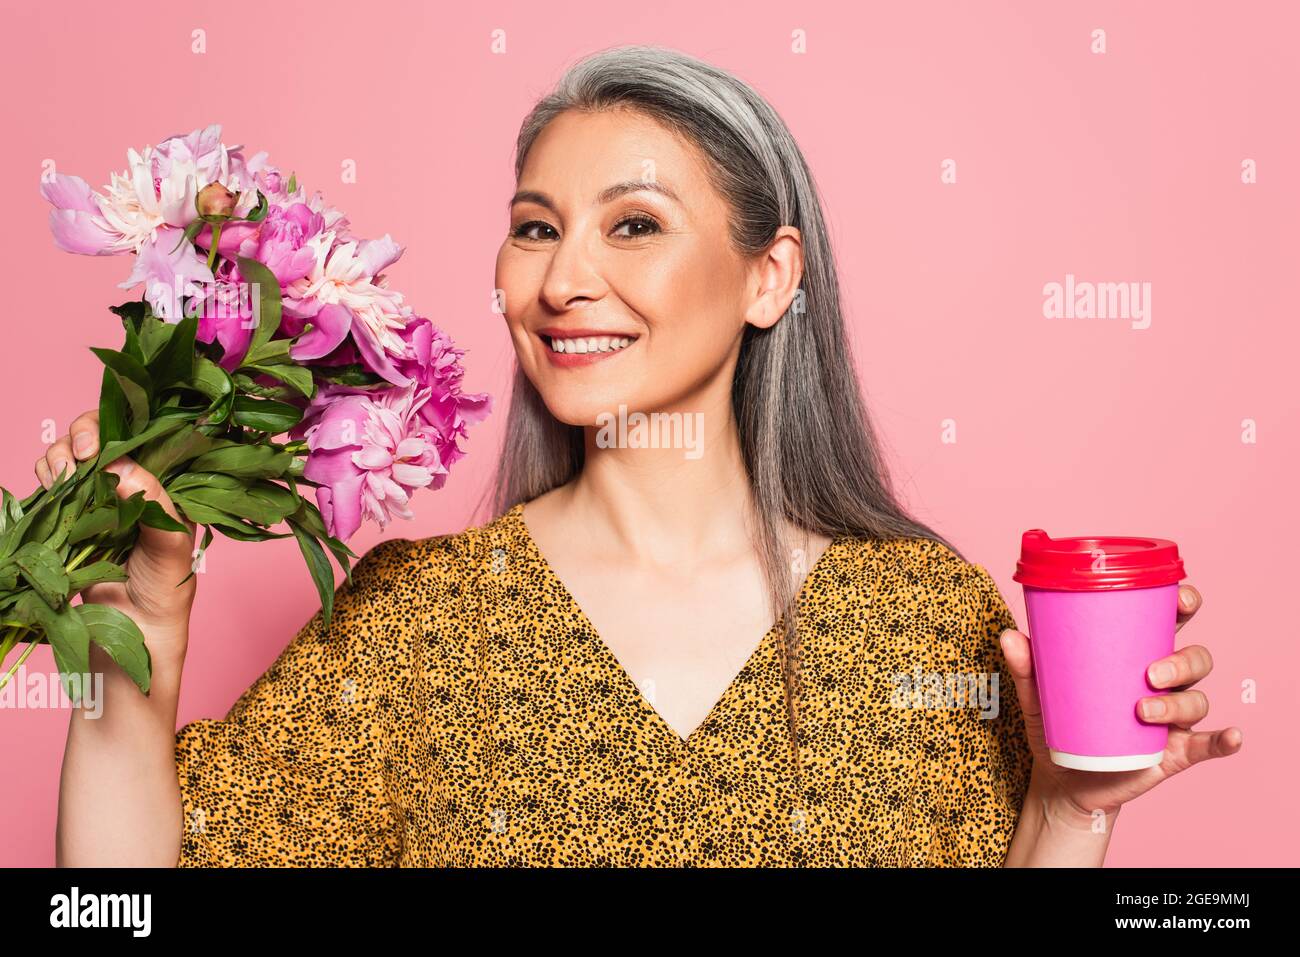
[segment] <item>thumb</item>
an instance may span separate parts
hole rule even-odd
[[[1031,644],[1027,636],[1015,629],[1007,629],[1001,634],[1000,643],[1015,684],[1022,712],[1027,717],[1037,717],[1042,713],[1034,674],[1032,650]]]
[[[116,492],[120,499],[126,499],[143,490],[146,501],[156,501],[169,516],[185,525],[189,532],[170,531],[140,524],[137,544],[148,551],[161,557],[190,560],[196,529],[195,524],[181,517],[172,501],[156,476],[128,457],[121,457],[105,467],[105,471],[111,472],[119,477]]]

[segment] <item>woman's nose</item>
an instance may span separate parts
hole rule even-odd
[[[596,258],[581,238],[571,235],[563,238],[556,244],[542,284],[541,297],[551,309],[560,310],[566,308],[576,299],[599,299],[606,287]]]

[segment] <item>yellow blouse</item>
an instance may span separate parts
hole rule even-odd
[[[1028,786],[1031,758],[1016,692],[997,643],[1001,631],[1016,624],[988,573],[933,541],[836,538],[806,576],[797,599],[802,628],[802,791],[793,778],[776,628],[769,631],[698,729],[684,740],[654,710],[538,550],[517,507],[483,527],[420,540],[388,539],[364,554],[336,595],[333,627],[324,633],[319,610],[223,719],[199,719],[177,731],[175,755],[185,810],[180,866],[537,866],[1001,866]],[[969,681],[986,692],[983,699],[948,694]]]

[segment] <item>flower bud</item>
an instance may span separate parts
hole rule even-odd
[[[200,216],[229,216],[233,213],[238,197],[219,183],[211,183],[200,190],[196,199],[196,205]]]

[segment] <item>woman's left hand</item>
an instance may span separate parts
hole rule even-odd
[[[1166,694],[1144,697],[1138,703],[1138,718],[1148,723],[1170,724],[1168,742],[1160,765],[1129,772],[1097,772],[1065,768],[1052,763],[1046,743],[1029,639],[1021,632],[1010,628],[1001,635],[1002,648],[1015,681],[1037,773],[1043,775],[1047,798],[1060,801],[1062,809],[1073,812],[1086,821],[1099,811],[1112,815],[1123,805],[1176,774],[1207,759],[1232,755],[1242,747],[1242,730],[1234,727],[1212,731],[1191,731],[1192,726],[1206,717],[1210,706],[1205,693],[1191,687],[1210,673],[1214,664],[1208,650],[1202,645],[1190,645],[1150,664],[1146,675],[1153,688],[1171,689]],[[1176,632],[1191,619],[1203,602],[1198,591],[1189,584],[1180,587]]]

